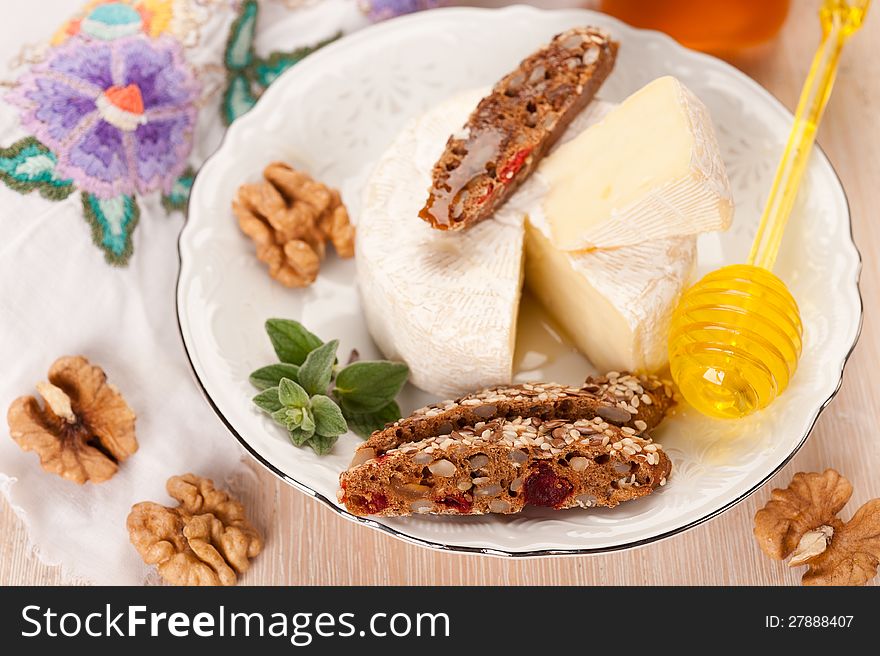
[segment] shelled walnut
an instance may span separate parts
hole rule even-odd
[[[756,513],[754,532],[760,547],[771,558],[781,560],[791,555],[789,566],[809,565],[801,580],[806,585],[863,585],[876,575],[880,558],[880,499],[873,499],[862,505],[848,522],[841,521],[837,515],[851,497],[853,490],[851,483],[832,468],[822,473],[796,473],[787,489],[773,489],[770,501]]]
[[[36,452],[44,469],[81,485],[87,481],[98,483],[108,480],[117,472],[119,463],[131,456],[138,448],[135,432],[135,415],[117,389],[106,381],[105,372],[81,356],[68,356],[57,359],[49,370],[48,381],[37,384],[37,389],[44,401],[43,407],[33,396],[21,396],[10,405],[7,417],[11,436],[24,450]]]
[[[263,545],[260,535],[246,518],[242,504],[214,486],[213,481],[190,473],[170,478],[165,485],[169,495],[180,503],[173,509],[151,502],[142,502],[134,505],[127,519],[130,540],[146,563],[156,565],[159,573],[168,582],[175,585],[235,585],[238,576],[247,571],[251,559],[259,555]]]
[[[354,252],[354,229],[338,192],[315,180],[305,173],[280,162],[274,162],[266,167],[263,173],[264,181],[254,184],[245,184],[239,188],[232,205],[241,230],[254,241],[258,258],[268,265],[271,276],[288,287],[305,287],[314,282],[325,254],[325,242],[330,241],[340,257],[351,258]]]

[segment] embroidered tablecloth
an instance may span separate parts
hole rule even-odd
[[[81,354],[102,366],[137,414],[138,451],[108,483],[77,485],[42,470],[35,454],[23,452],[7,435],[0,439],[0,487],[27,527],[34,549],[45,562],[63,565],[65,573],[103,584],[141,583],[149,573],[128,541],[125,519],[132,504],[142,500],[169,502],[163,487],[167,477],[192,470],[223,485],[240,465],[241,452],[196,390],[177,331],[173,297],[178,263],[176,243],[194,171],[217,146],[229,121],[246,111],[277,76],[321,45],[389,14],[437,4],[421,0],[373,2],[367,14],[352,0],[119,0],[43,0],[6,7],[0,33],[0,301],[2,318],[0,400],[5,408],[18,396],[32,394],[57,356]]]

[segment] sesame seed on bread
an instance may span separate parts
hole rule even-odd
[[[576,507],[612,506],[647,495],[665,483],[671,469],[671,462],[660,445],[631,428],[614,426],[598,417],[573,421],[517,417],[513,419],[495,419],[416,442],[408,442],[379,456],[357,464],[340,475],[340,500],[354,515],[404,516],[414,514],[473,515],[490,513],[513,514],[530,505],[560,509]]]
[[[460,398],[427,406],[375,433],[357,450],[349,469],[341,474],[339,499],[352,514],[396,516],[420,513],[459,515],[520,512],[527,504],[557,508],[611,506],[646,495],[665,483],[672,466],[668,457],[646,432],[657,425],[674,403],[672,384],[655,377],[614,372],[587,380],[581,388],[548,383],[536,383],[489,388]]]

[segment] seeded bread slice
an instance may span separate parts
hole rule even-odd
[[[432,184],[426,204],[418,215],[433,227],[442,230],[460,230],[490,217],[529,175],[543,156],[562,134],[578,113],[586,107],[610,72],[615,61],[618,44],[599,28],[578,27],[557,35],[551,42],[522,61],[517,69],[500,80],[489,95],[482,99],[459,135],[450,136],[444,151],[432,171]]]
[[[615,426],[598,418],[573,421],[518,417],[480,422],[448,434],[408,443],[355,465],[340,476],[339,500],[354,515],[402,516],[413,514],[474,515],[490,513],[516,514],[528,505],[562,508],[603,506],[608,507],[650,494],[656,488],[665,484],[671,469],[671,462],[660,445],[630,428]]]
[[[544,420],[555,419],[577,420],[599,417],[613,424],[630,427],[639,433],[655,427],[674,404],[672,384],[653,376],[637,376],[626,373],[612,372],[604,376],[588,378],[581,388],[549,383],[539,383],[503,386],[486,389],[454,400],[444,401],[424,407],[372,434],[370,438],[358,447],[355,460],[382,454],[405,443],[421,440],[495,418],[533,417]]]

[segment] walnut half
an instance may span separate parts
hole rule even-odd
[[[130,540],[146,563],[157,565],[158,573],[168,582],[175,585],[235,585],[238,576],[248,569],[250,560],[261,552],[263,544],[257,530],[246,520],[243,505],[223,491],[215,489],[212,480],[189,474],[171,477],[166,484],[168,494],[180,503],[177,507],[171,508],[150,502],[142,502],[133,506],[127,520]]]
[[[241,185],[233,201],[232,207],[240,228],[255,244],[257,257],[268,266],[270,275],[284,285],[290,287],[305,287],[314,282],[325,254],[325,242],[330,241],[341,258],[353,257],[355,229],[350,223],[347,211],[338,192],[313,179],[308,174],[276,161],[265,168],[262,183]]]
[[[876,575],[880,559],[880,499],[871,500],[864,504],[847,523],[836,516],[851,497],[853,489],[849,481],[831,468],[822,473],[796,473],[787,489],[773,489],[770,501],[756,513],[754,533],[762,550],[772,558],[780,560],[792,555],[789,566],[807,565],[808,569],[801,579],[805,585],[863,585]]]
[[[118,391],[106,381],[106,375],[100,367],[92,365],[83,356],[70,356],[57,359],[50,368],[47,381],[37,384],[37,389],[44,401],[43,407],[33,396],[24,396],[15,400],[8,410],[7,419],[12,437],[24,450],[37,452],[44,469],[79,484],[89,481],[99,483],[110,479],[118,469],[118,464],[136,452],[138,445],[135,435],[135,415]]]

